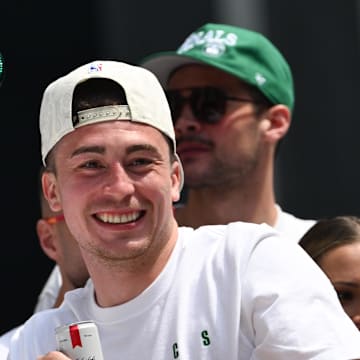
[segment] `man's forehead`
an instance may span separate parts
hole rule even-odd
[[[162,133],[157,129],[149,125],[126,120],[116,120],[114,121],[107,121],[83,126],[75,129],[62,138],[59,143],[60,146],[68,144],[78,144],[82,143],[87,144],[101,144],[104,148],[107,144],[109,145],[116,146],[120,148],[141,140],[149,143],[162,144],[160,143],[166,144],[166,141]]]

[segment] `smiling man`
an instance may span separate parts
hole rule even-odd
[[[344,360],[360,358],[360,333],[344,312],[327,277],[297,244],[282,240],[270,226],[238,222],[227,225],[201,227],[197,229],[178,227],[173,212],[173,203],[178,200],[182,184],[182,167],[176,153],[175,137],[169,107],[160,84],[152,73],[140,67],[113,61],[97,61],[79,67],[48,86],[42,98],[40,117],[43,162],[47,167],[42,179],[44,193],[53,211],[62,211],[69,229],[78,243],[91,278],[83,288],[68,292],[60,308],[37,313],[29,319],[11,344],[10,360],[60,360],[69,358],[56,350],[55,327],[81,321],[92,320],[97,324],[105,360],[165,359],[230,360],[270,359],[289,360],[328,359]]]

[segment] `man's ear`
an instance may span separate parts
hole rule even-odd
[[[40,245],[45,254],[51,259],[56,262],[57,262],[58,258],[58,253],[56,243],[54,240],[55,238],[53,225],[49,224],[43,219],[39,219],[36,224],[36,230]]]
[[[171,176],[172,182],[172,201],[175,202],[179,200],[180,198],[180,186],[182,181],[183,173],[180,162],[176,160],[172,164],[172,172]]]
[[[48,172],[44,172],[42,176],[42,185],[44,196],[48,202],[50,209],[55,212],[58,212],[62,210],[60,198],[57,187],[57,183],[56,176],[52,173]]]
[[[270,108],[266,113],[265,117],[261,121],[260,126],[263,131],[264,135],[269,141],[276,142],[282,139],[287,133],[290,126],[291,120],[291,114],[289,109],[284,105],[278,104],[280,105],[275,105]]]

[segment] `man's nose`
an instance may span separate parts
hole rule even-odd
[[[190,132],[193,133],[199,131],[201,128],[201,124],[199,120],[200,119],[197,119],[188,103],[186,103],[182,108],[179,115],[177,118],[172,120],[175,122],[175,131],[176,135],[182,135]]]
[[[124,196],[133,193],[134,189],[134,181],[124,168],[120,163],[115,163],[110,166],[105,186],[105,191],[111,194],[118,194]]]

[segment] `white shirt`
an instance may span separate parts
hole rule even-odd
[[[62,285],[62,277],[58,265],[55,265],[39,296],[37,303],[35,307],[35,313],[43,310],[48,309],[53,307],[58,296],[58,292]]]
[[[237,222],[227,225],[205,226],[198,229],[180,228],[177,244],[166,266],[154,282],[138,296],[124,304],[103,309],[95,304],[93,287],[91,279],[85,287],[68,292],[61,307],[36,313],[26,322],[17,340],[12,340],[10,355],[11,360],[30,360],[57,348],[54,331],[57,326],[84,320],[94,320],[98,326],[105,360],[167,359],[226,360],[310,360],[346,360],[360,358],[360,333],[344,311],[328,278],[303,250],[296,243],[280,238],[270,226]]]
[[[38,301],[35,308],[35,313],[46,309],[52,308],[54,305],[58,295],[58,292],[62,284],[62,280],[60,270],[56,264],[53,269],[38,298]],[[10,341],[13,335],[17,333],[21,326],[19,326],[6,332],[0,336],[0,360],[6,360],[9,351],[9,347]]]
[[[296,217],[293,215],[283,211],[279,205],[276,205],[277,213],[278,213],[277,220],[274,226],[274,228],[282,234],[285,238],[295,242],[299,242],[301,238],[316,222],[316,220],[310,219],[303,219]]]
[[[280,232],[285,238],[295,242],[299,242],[301,238],[316,222],[315,220],[303,219],[298,218],[291,214],[284,212],[279,205],[276,205],[278,214],[276,223],[273,227]],[[57,264],[55,265],[38,298],[38,301],[35,308],[35,312],[36,312],[52,308],[57,298],[59,290],[62,284],[62,280],[60,271]],[[0,360],[5,360],[7,356],[9,344],[11,336],[14,332],[14,328],[0,337]]]

